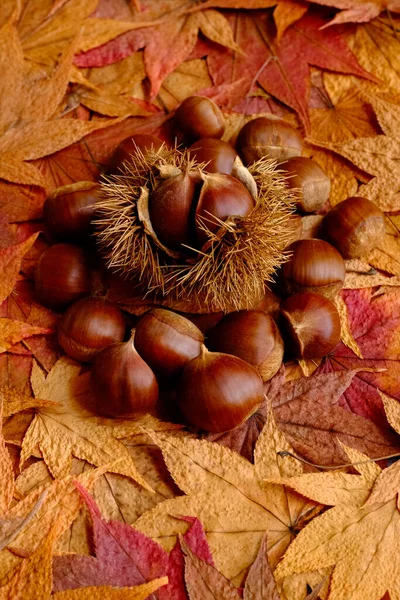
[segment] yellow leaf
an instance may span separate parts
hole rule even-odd
[[[206,61],[201,59],[195,59],[184,62],[180,65],[170,74],[165,78],[157,96],[158,101],[161,105],[166,107],[168,111],[172,111],[176,106],[186,98],[197,93],[201,90],[212,86],[212,81],[208,71]]]
[[[0,479],[1,483],[0,494],[0,516],[5,513],[13,497],[14,485],[14,476],[13,467],[10,456],[7,450],[2,432],[1,424],[3,415],[2,412],[2,402],[0,402]]]
[[[3,405],[3,416],[7,417],[31,408],[42,407],[56,406],[56,403],[46,400],[42,400],[39,398],[35,398],[21,394],[19,391],[13,388],[3,387],[0,390],[0,399]]]
[[[26,323],[5,318],[0,318],[0,353],[7,351],[13,345],[22,340],[35,335],[43,335],[52,333],[52,329],[38,327],[30,325]]]
[[[127,32],[139,28],[151,27],[158,24],[160,21],[143,21],[133,22],[110,19],[86,18],[83,24],[82,33],[82,38],[79,45],[79,49],[84,52],[102,45]]]
[[[359,358],[363,358],[361,351],[353,335],[352,334],[349,326],[347,306],[342,297],[339,295],[335,297],[334,302],[338,311],[340,317],[341,329],[341,341],[355,353]]]
[[[277,30],[277,41],[279,42],[287,28],[299,20],[307,12],[309,5],[304,2],[297,0],[287,0],[278,4],[274,11],[273,15]]]
[[[38,237],[38,233],[35,233],[21,243],[0,250],[0,270],[1,274],[0,293],[0,302],[3,302],[11,293],[13,289],[20,270],[22,260],[24,256],[31,248]]]
[[[29,456],[41,453],[53,476],[58,478],[67,476],[71,470],[73,455],[97,466],[106,465],[115,461],[119,461],[109,467],[114,472],[131,477],[147,489],[151,489],[136,468],[133,461],[126,448],[119,441],[115,439],[107,426],[102,425],[100,420],[93,416],[84,407],[80,407],[78,399],[88,394],[88,374],[81,376],[77,375],[77,366],[64,357],[58,361],[46,378],[37,365],[33,365],[31,382],[35,396],[52,400],[57,403],[56,407],[39,409],[27,431],[22,443],[20,461],[22,466]],[[135,429],[135,423],[132,423],[132,433]]]
[[[349,448],[345,449],[352,462],[367,461],[355,467],[362,475],[352,475],[340,472],[309,474],[282,481],[305,496],[334,507],[313,519],[295,538],[275,572],[277,580],[295,573],[302,573],[316,569],[334,566],[330,587],[329,597],[336,600],[380,600],[387,591],[393,597],[398,597],[400,592],[400,564],[392,559],[400,551],[400,514],[397,509],[395,496],[383,498],[376,495],[373,502],[365,504],[372,489],[383,473],[375,463],[368,462],[368,457]]]
[[[237,585],[241,584],[248,567],[254,562],[260,542],[266,529],[271,564],[275,566],[292,538],[292,532],[313,506],[295,495],[289,494],[283,486],[265,484],[263,479],[271,474],[285,473],[293,475],[300,472],[300,467],[295,460],[284,462],[277,454],[277,450],[287,450],[289,446],[277,428],[271,414],[258,442],[255,451],[255,464],[253,465],[236,453],[218,444],[193,439],[173,437],[149,432],[154,442],[161,448],[165,462],[176,483],[186,495],[165,501],[138,519],[135,525],[142,532],[152,537],[167,549],[171,549],[179,533],[185,533],[185,524],[173,516],[186,515],[197,516],[203,523],[217,568]]]
[[[161,587],[168,584],[168,577],[163,577],[138,586],[127,588],[119,588],[103,586],[95,587],[87,587],[55,593],[51,596],[56,600],[146,600],[152,594]]]

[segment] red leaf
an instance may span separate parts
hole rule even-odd
[[[272,15],[264,11],[229,13],[228,19],[235,34],[235,40],[245,51],[244,56],[214,44],[213,49],[208,56],[209,70],[215,85],[229,84],[234,85],[238,79],[244,78],[246,82],[242,88],[242,98],[247,95],[255,82],[259,83],[265,90],[298,112],[306,128],[309,124],[308,110],[307,105],[310,85],[309,78],[309,65],[313,65],[336,72],[351,74],[370,79],[375,79],[361,67],[337,29],[332,28],[323,32],[318,29],[327,22],[315,12],[310,12],[294,25],[287,29],[278,46],[275,39],[276,33]],[[230,109],[239,101],[235,95],[234,104],[225,106]]]
[[[133,586],[165,575],[169,576],[169,584],[160,589],[151,597],[160,600],[188,600],[184,580],[184,560],[179,542],[169,555],[155,542],[126,523],[115,521],[107,521],[102,518],[98,507],[91,496],[80,484],[76,484],[86,503],[92,519],[95,552],[96,556],[67,555],[54,557],[53,566],[53,591],[59,591],[82,587],[108,585],[123,587]],[[192,524],[183,538],[193,553],[209,564],[214,564],[203,528],[199,520],[191,517],[181,517]]]

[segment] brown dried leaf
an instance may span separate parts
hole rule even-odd
[[[12,461],[8,452],[6,446],[2,431],[2,419],[3,415],[2,412],[3,406],[1,401],[0,403],[0,479],[1,483],[0,494],[0,515],[6,512],[12,500],[14,489],[14,477]],[[1,523],[0,525],[0,532],[1,530]]]
[[[5,318],[0,318],[0,353],[7,351],[15,344],[20,341],[36,335],[45,335],[53,332],[53,329],[38,327],[30,325],[26,323]]]
[[[347,306],[340,295],[339,295],[334,298],[335,305],[339,313],[341,326],[341,338],[342,342],[356,354],[359,358],[363,358],[361,351],[358,345],[351,332],[348,319],[348,315]]]
[[[32,246],[38,237],[38,233],[35,233],[21,243],[0,249],[0,271],[2,275],[0,286],[0,303],[8,297],[14,288],[16,280],[20,271],[22,259]]]
[[[105,586],[80,588],[56,593],[51,596],[56,600],[145,600],[157,590],[161,587],[168,584],[168,577],[162,577],[140,585],[128,588],[118,588]]]

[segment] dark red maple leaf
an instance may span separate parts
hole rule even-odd
[[[332,465],[346,462],[345,456],[336,440],[358,449],[368,455],[377,457],[391,454],[398,451],[400,447],[399,437],[392,434],[388,426],[380,426],[339,406],[339,401],[358,371],[346,370],[328,373],[315,373],[311,376],[284,383],[284,370],[282,369],[265,387],[266,394],[271,400],[278,426],[285,434],[296,451],[315,464]],[[267,407],[265,401],[255,414],[238,428],[225,434],[208,435],[207,439],[221,443],[239,452],[251,461],[254,447],[267,416]]]
[[[155,542],[126,523],[115,521],[107,521],[102,518],[98,507],[91,496],[80,484],[76,484],[86,503],[92,520],[95,556],[67,555],[55,557],[53,563],[53,591],[59,591],[83,587],[105,585],[123,587],[134,586],[168,574],[169,583],[150,597],[160,600],[188,600],[184,581],[184,560],[179,541],[169,555]],[[194,554],[209,564],[213,564],[211,553],[207,543],[203,527],[197,519],[190,517],[181,517],[192,524],[183,538]]]
[[[310,86],[309,65],[370,79],[375,79],[361,67],[338,29],[331,28],[322,32],[320,28],[327,22],[319,12],[311,11],[296,23],[287,29],[278,45],[276,41],[276,31],[272,16],[268,11],[238,11],[225,13],[234,32],[236,42],[244,51],[243,55],[217,45],[210,43],[207,61],[215,89],[214,94],[218,94],[222,85],[234,87],[238,79],[242,80],[241,92],[243,100],[256,82],[272,95],[295,110],[296,110],[307,130],[309,123],[307,104]],[[232,94],[230,99],[227,92],[225,108],[234,108],[239,101],[237,93]]]
[[[350,329],[361,351],[363,359],[359,358],[345,344],[340,344],[337,348],[324,362],[319,369],[318,373],[340,372],[351,369],[372,368],[374,372],[359,371],[354,378],[339,400],[338,404],[348,411],[366,418],[379,425],[388,426],[378,389],[400,400],[400,339],[399,335],[400,323],[400,290],[394,290],[389,294],[374,295],[374,288],[343,291],[342,296],[347,306]]]

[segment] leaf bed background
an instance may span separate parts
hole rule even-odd
[[[227,0],[199,2],[191,0],[3,0],[0,9],[0,312],[0,388],[2,425],[0,436],[0,599],[113,598],[292,600],[309,598],[377,600],[400,597],[399,548],[399,463],[381,459],[400,450],[400,237],[399,135],[400,131],[400,1],[354,0]],[[286,364],[265,387],[266,400],[255,415],[233,433],[198,438],[181,427],[149,416],[127,421],[94,417],[86,369],[63,356],[54,336],[59,316],[36,301],[32,281],[36,261],[49,242],[41,220],[44,197],[56,187],[80,180],[97,180],[118,142],[136,132],[154,133],[168,140],[171,136],[170,117],[183,98],[196,93],[209,96],[223,109],[227,124],[226,139],[233,139],[250,115],[268,112],[281,116],[300,129],[306,141],[306,155],[314,158],[332,178],[331,206],[356,193],[370,198],[387,214],[387,234],[366,259],[346,261],[347,277],[338,304],[342,322],[342,343],[319,364],[308,361]],[[126,311],[140,315],[150,304],[116,287],[107,291]],[[280,453],[294,451],[306,461],[338,469],[324,472]],[[303,217],[303,237],[311,236],[320,216]]]

